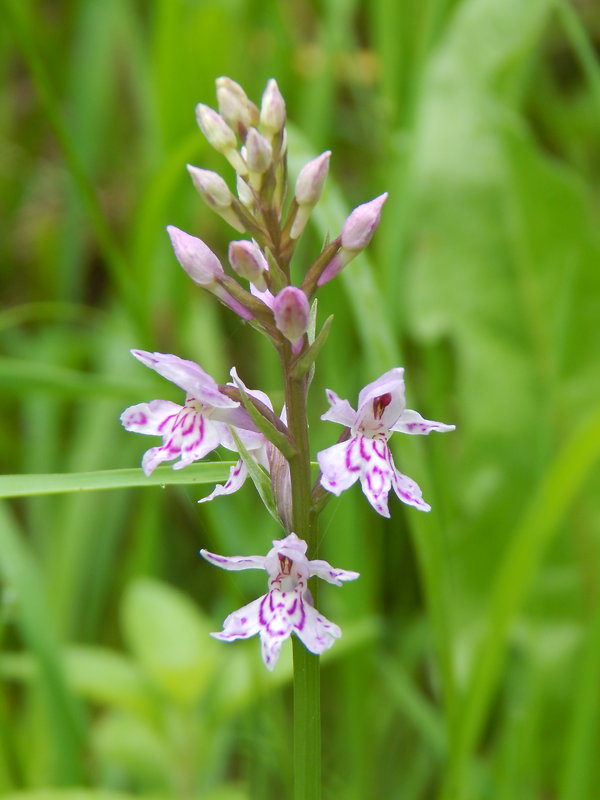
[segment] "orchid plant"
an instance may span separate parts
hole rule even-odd
[[[339,441],[316,455],[320,473],[313,483],[307,416],[308,394],[315,361],[328,335],[331,317],[317,331],[315,294],[368,245],[376,230],[387,193],[354,208],[337,236],[326,244],[306,270],[300,286],[291,285],[291,264],[298,241],[321,194],[328,172],[331,152],[324,152],[303,167],[290,194],[288,184],[285,104],[275,80],[269,80],[258,109],[236,82],[224,77],[217,79],[218,112],[200,103],[195,110],[199,126],[209,143],[226,158],[236,173],[236,194],[218,173],[188,165],[193,184],[209,207],[247,238],[230,242],[228,250],[229,274],[215,253],[200,239],[173,226],[167,228],[177,260],[191,279],[271,341],[280,359],[285,404],[279,416],[265,392],[248,389],[233,368],[230,383],[220,384],[197,364],[174,355],[132,350],[135,358],[184,390],[183,405],[157,398],[125,409],[120,419],[126,429],[162,439],[143,455],[142,467],[147,476],[163,461],[174,461],[173,469],[182,469],[221,446],[239,455],[224,485],[218,485],[204,501],[236,492],[250,475],[268,511],[277,519],[285,535],[263,556],[220,556],[202,549],[201,554],[209,563],[227,570],[264,569],[268,576],[268,593],[230,614],[214,637],[227,642],[259,635],[264,663],[270,671],[276,666],[282,643],[294,633],[295,796],[307,800],[320,796],[319,656],[341,636],[341,629],[317,611],[307,583],[313,575],[336,585],[359,578],[358,572],[334,568],[317,557],[317,517],[328,498],[349,489],[358,479],[369,504],[381,515],[389,518],[388,496],[391,488],[401,501],[421,511],[430,511],[417,483],[397,470],[387,441],[394,431],[415,435],[454,430],[454,426],[425,419],[405,405],[403,368],[394,367],[359,391],[357,411],[333,391],[326,391],[330,408],[321,418],[345,426]]]

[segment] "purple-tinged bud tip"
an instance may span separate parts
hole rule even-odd
[[[201,169],[191,165],[187,165],[187,169],[198,192],[210,206],[220,208],[227,208],[231,206],[232,200],[232,196],[228,186],[224,179],[215,172],[209,170]]]
[[[296,345],[306,332],[309,324],[310,310],[309,302],[303,291],[297,287],[287,286],[278,293],[273,302],[273,310],[276,326],[289,341]]]
[[[199,103],[196,107],[196,116],[197,122],[202,132],[210,144],[219,152],[224,152],[232,147],[236,147],[237,141],[234,132],[227,124],[221,115],[205,104]]]
[[[262,131],[269,137],[273,137],[281,132],[285,125],[286,117],[285,102],[274,79],[270,79],[263,94],[260,111],[260,126]]]
[[[295,186],[295,198],[299,205],[309,205],[313,206],[318,202],[328,173],[331,151],[326,151],[306,164],[299,173]]]
[[[241,133],[250,126],[258,123],[259,113],[257,108],[248,98],[242,87],[230,78],[223,76],[216,79],[216,87],[219,112],[226,122],[233,130]]]
[[[267,287],[265,280],[265,273],[269,271],[268,263],[258,246],[253,242],[245,240],[239,241],[232,241],[229,246],[228,254],[229,262],[236,273],[242,277],[248,280],[260,291],[264,291]]]
[[[206,288],[213,288],[220,277],[225,274],[218,258],[202,240],[186,233],[174,226],[169,225],[167,229],[177,260],[194,282]]]
[[[381,209],[388,196],[387,192],[370,201],[360,205],[353,210],[344,223],[341,235],[342,247],[349,250],[360,251],[368,245],[372,238],[380,220]]]
[[[243,175],[247,174],[247,168],[237,149],[237,139],[235,134],[220,114],[202,103],[196,105],[196,117],[198,125],[209,143],[213,148],[224,155],[239,174]]]
[[[246,160],[248,168],[251,172],[262,174],[268,169],[272,161],[272,149],[267,139],[254,128],[250,128],[246,140]]]

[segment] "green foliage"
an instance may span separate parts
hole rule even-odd
[[[276,77],[289,105],[291,172],[325,148],[333,150],[330,179],[293,265],[297,284],[326,237],[335,237],[352,206],[390,191],[373,245],[320,292],[318,329],[334,315],[314,373],[311,430],[316,450],[332,444],[339,431],[320,421],[326,386],[352,401],[363,384],[397,364],[405,365],[409,405],[429,417],[458,424],[452,436],[391,440],[399,467],[418,480],[434,510],[427,516],[391,501],[392,521],[377,518],[357,489],[330,501],[322,519],[322,556],[362,574],[342,595],[326,586],[318,603],[345,635],[323,661],[325,797],[466,800],[575,800],[599,795],[600,529],[598,388],[600,384],[598,188],[600,184],[599,14],[594,5],[552,0],[434,0],[308,2],[72,0],[61,4],[8,0],[0,51],[6,98],[2,108],[2,247],[0,496],[1,596],[0,794],[10,800],[120,800],[132,797],[231,800],[287,796],[290,765],[289,651],[273,675],[264,674],[256,641],[226,645],[208,637],[230,611],[264,592],[264,575],[219,575],[196,556],[200,547],[231,554],[264,552],[281,529],[263,510],[250,483],[236,496],[197,506],[208,485],[226,478],[231,461],[156,471],[149,480],[136,467],[148,442],[122,431],[117,418],[125,406],[157,397],[179,399],[167,383],[132,361],[130,347],[173,352],[196,361],[223,383],[233,363],[245,384],[267,390],[279,412],[282,396],[273,357],[252,332],[192,286],[170,252],[164,228],[170,222],[201,236],[223,257],[231,233],[207,211],[186,178],[185,162],[221,171],[223,164],[194,128],[193,105],[214,102],[213,78],[227,73],[257,101],[268,77]]]

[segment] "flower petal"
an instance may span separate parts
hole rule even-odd
[[[260,628],[259,619],[260,607],[265,597],[260,597],[243,607],[233,612],[224,620],[222,632],[215,632],[211,634],[214,638],[225,641],[231,641],[237,639],[246,639],[258,633]]]
[[[356,413],[349,403],[347,399],[340,399],[334,391],[327,389],[326,392],[327,399],[330,404],[330,409],[321,416],[322,420],[335,422],[350,428],[354,426],[356,419]]]
[[[307,603],[303,603],[304,613],[300,622],[294,626],[294,630],[307,649],[314,654],[320,654],[331,647],[334,643],[336,639],[341,637],[342,633],[340,627],[330,621],[322,615],[311,605]]]
[[[212,493],[205,497],[198,500],[199,503],[208,502],[218,496],[231,494],[239,490],[244,483],[248,474],[248,472],[243,460],[240,459],[230,470],[228,479],[224,485],[217,484]]]
[[[384,439],[370,439],[362,437],[364,441],[363,446],[366,451],[370,451],[369,462],[361,474],[361,485],[363,492],[374,509],[380,514],[386,518],[390,517],[388,506],[388,496],[392,480],[392,469],[388,461],[389,448]]]
[[[148,476],[153,472],[156,467],[164,461],[174,458],[179,454],[177,452],[173,454],[163,447],[153,447],[146,451],[143,456],[141,465],[145,475]]]
[[[413,506],[419,510],[427,512],[431,510],[431,506],[423,500],[422,493],[420,488],[417,483],[407,476],[401,473],[394,467],[392,475],[392,485],[396,494],[401,501],[409,505]]]
[[[265,560],[265,556],[235,556],[227,557],[212,553],[202,548],[200,555],[211,564],[229,571],[239,571],[249,569],[264,569]]]
[[[385,373],[376,380],[364,387],[359,394],[358,407],[355,425],[356,429],[369,433],[388,432],[405,409],[403,368],[393,368]]]
[[[164,435],[164,429],[168,427],[169,421],[173,420],[183,407],[173,402],[162,400],[154,400],[147,403],[140,403],[124,410],[120,417],[121,423],[126,430],[150,435]]]
[[[229,408],[237,407],[238,403],[220,393],[217,385],[213,378],[194,362],[180,358],[174,355],[156,352],[152,353],[140,350],[131,350],[132,354],[142,363],[183,389],[194,398],[212,407]]]
[[[219,430],[217,426],[201,414],[192,412],[181,423],[181,430],[173,428],[172,437],[164,444],[167,448],[179,445],[181,457],[173,466],[174,469],[181,469],[194,462],[203,458],[220,444]]]
[[[435,421],[428,420],[422,417],[417,411],[406,409],[391,429],[392,431],[401,432],[409,434],[428,434],[432,431],[445,432],[455,430],[456,425],[451,425]]]
[[[273,588],[267,595],[262,598],[259,611],[260,634],[263,660],[269,670],[273,669],[279,657],[282,642],[289,637],[295,624],[303,618],[305,614],[300,591],[282,592]]]
[[[310,576],[316,576],[332,584],[341,586],[343,581],[351,581],[357,579],[360,575],[358,572],[333,568],[327,561],[321,560],[309,560],[309,572]]]
[[[352,459],[353,445],[359,437],[356,437],[348,442],[343,442],[336,444],[317,454],[317,460],[322,473],[321,478],[321,485],[327,490],[339,496],[341,492],[353,485],[360,475],[360,466],[355,464]]]

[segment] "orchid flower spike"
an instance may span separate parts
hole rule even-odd
[[[132,349],[132,354],[142,363],[174,383],[186,392],[185,403],[181,405],[165,400],[154,400],[129,407],[120,415],[121,422],[126,430],[162,437],[162,445],[150,448],[143,456],[142,469],[149,476],[161,462],[179,458],[172,468],[180,469],[204,457],[219,445],[235,451],[236,447],[229,426],[235,427],[238,436],[250,452],[264,446],[264,438],[240,404],[221,393],[214,379],[195,363],[170,354],[154,353]]]
[[[401,432],[409,434],[428,434],[432,431],[446,432],[454,430],[455,426],[424,419],[418,412],[405,408],[403,368],[394,368],[363,388],[358,397],[358,411],[354,411],[347,400],[340,399],[333,390],[326,391],[331,408],[320,418],[342,424],[350,429],[350,439],[331,446],[316,455],[322,473],[321,484],[327,490],[338,496],[360,479],[363,492],[375,510],[384,517],[389,517],[388,494],[392,487],[401,501],[423,511],[429,511],[430,507],[423,499],[419,486],[411,479],[397,470],[387,442],[392,432]]]
[[[223,623],[223,631],[210,634],[215,638],[225,641],[248,638],[256,634],[260,636],[263,661],[269,670],[273,670],[279,657],[282,643],[294,632],[310,652],[320,654],[332,646],[335,640],[341,636],[341,629],[322,615],[314,608],[307,584],[309,577],[316,576],[341,587],[342,582],[356,580],[360,573],[333,568],[328,562],[320,560],[308,560],[306,556],[307,543],[292,533],[282,539],[273,541],[273,548],[264,556],[245,556],[225,557],[201,549],[200,554],[212,564],[227,570],[264,569],[268,575],[269,592],[229,615]]]

